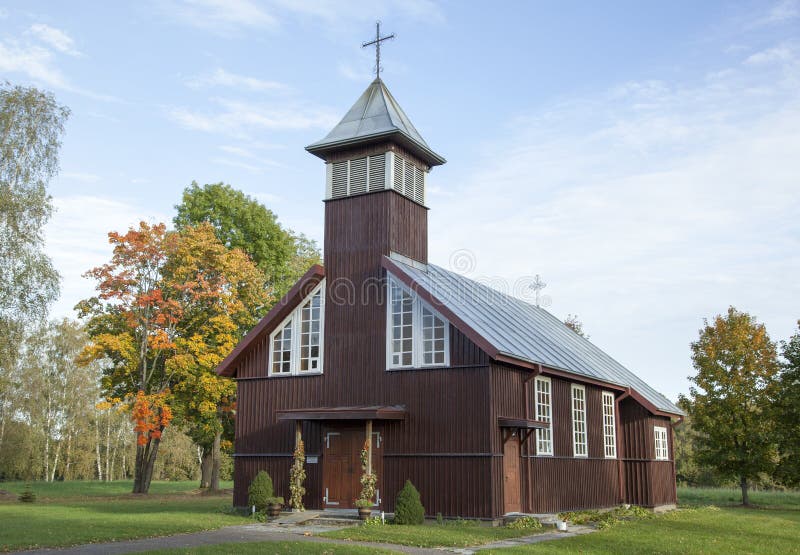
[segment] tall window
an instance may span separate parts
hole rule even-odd
[[[613,393],[604,391],[602,392],[603,422],[604,452],[606,458],[616,458],[617,454],[616,445],[615,407],[615,398]]]
[[[389,294],[387,314],[387,368],[404,368],[449,365],[449,323],[423,301],[394,280],[390,280],[388,290]]]
[[[668,460],[669,458],[668,448],[667,429],[664,427],[659,427],[654,427],[655,445],[655,456],[656,460]]]
[[[550,378],[544,377],[535,377],[535,411],[536,419],[549,424],[548,429],[537,429],[537,455],[553,455],[552,428],[551,382]]]
[[[573,384],[571,387],[572,397],[573,446],[573,455],[576,457],[584,457],[588,456],[587,449],[586,421],[586,402],[585,387]]]
[[[321,373],[322,369],[324,298],[324,281],[312,293],[292,314],[287,317],[270,337],[269,370],[269,376],[286,376]]]

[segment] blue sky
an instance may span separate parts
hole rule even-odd
[[[336,123],[372,79],[373,53],[359,47],[373,35],[376,18],[398,37],[383,49],[384,80],[431,146],[449,160],[429,176],[431,261],[446,267],[467,261],[462,272],[524,296],[532,274],[543,275],[551,311],[560,317],[578,313],[593,341],[672,398],[688,389],[689,347],[703,321],[733,305],[764,320],[774,340],[789,336],[800,315],[800,2],[527,2],[473,3],[454,1],[207,0],[151,2],[27,2],[4,2],[0,10],[0,78],[49,89],[72,110],[61,155],[61,173],[50,187],[58,211],[48,228],[48,249],[63,277],[62,296],[53,313],[67,316],[76,302],[91,293],[91,284],[79,274],[109,257],[105,234],[139,221],[169,221],[183,188],[192,182],[227,182],[262,200],[290,227],[322,242],[323,163],[303,150]]]

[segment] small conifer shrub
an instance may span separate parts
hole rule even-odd
[[[401,491],[398,493],[395,505],[395,510],[394,523],[402,525],[414,525],[423,524],[425,511],[421,501],[419,492],[409,480],[406,480],[405,484]]]
[[[32,503],[36,501],[36,496],[31,487],[31,483],[26,483],[24,491],[18,497],[19,502]]]
[[[251,483],[248,489],[248,502],[250,506],[255,506],[257,511],[265,511],[271,500],[274,496],[274,488],[272,480],[269,474],[265,471],[259,471]]]

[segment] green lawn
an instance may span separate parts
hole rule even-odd
[[[664,555],[694,553],[727,555],[732,553],[771,554],[785,554],[800,553],[800,511],[698,508],[678,510],[646,520],[624,523],[609,529],[582,536],[516,548],[500,549],[487,552],[500,555],[521,554],[600,554],[643,553]]]
[[[349,554],[356,555],[389,554],[394,552],[374,548],[349,545],[341,545],[326,543],[316,543],[292,541],[280,542],[228,543],[195,548],[148,551],[142,553],[149,555],[190,555],[223,554],[235,555],[239,554],[284,555],[330,555]]]
[[[679,487],[678,491],[679,505],[684,506],[692,506],[715,505],[722,507],[729,506],[736,506],[741,504],[741,490],[732,488],[701,488]],[[751,491],[749,495],[751,504],[759,507],[775,509],[800,510],[800,491],[788,491],[784,492],[774,491]]]
[[[537,531],[512,529],[501,527],[495,527],[473,523],[457,524],[452,523],[441,525],[431,523],[417,526],[396,525],[374,526],[362,526],[323,533],[324,537],[358,541],[383,542],[418,547],[461,547],[479,545],[495,541],[529,535]]]
[[[232,503],[230,494],[204,495],[194,492],[197,483],[154,483],[150,496],[127,496],[131,483],[72,482],[51,484],[34,483],[33,488],[39,497],[35,503],[19,503],[14,496],[6,496],[0,507],[0,551],[36,547],[63,546],[155,536],[212,529],[224,526],[252,522],[246,518],[226,513]],[[24,483],[0,483],[0,489],[17,492],[24,488]]]
[[[31,488],[40,500],[88,497],[113,497],[130,494],[133,486],[133,480],[120,480],[111,482],[93,481],[37,482],[30,482]],[[198,481],[171,482],[167,481],[152,481],[149,494],[158,495],[184,494],[198,489]],[[4,490],[17,495],[23,492],[27,482],[19,481],[11,481],[7,482],[0,482],[0,490]],[[219,486],[224,489],[229,489],[233,487],[233,481],[223,481]]]

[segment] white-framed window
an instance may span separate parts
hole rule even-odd
[[[395,280],[390,278],[388,285],[387,314],[387,368],[407,368],[445,366],[449,365],[449,322],[417,296]]]
[[[669,460],[667,428],[665,427],[654,426],[655,452],[655,456],[656,460]]]
[[[312,292],[276,329],[270,336],[269,369],[269,377],[318,374],[322,373],[324,316],[324,280]]]
[[[573,384],[571,385],[572,411],[573,435],[573,455],[576,457],[588,457],[587,442],[586,419],[586,395],[584,386]]]
[[[552,404],[551,381],[549,377],[536,376],[535,381],[535,410],[536,420],[549,423],[548,429],[536,429],[537,445],[537,455],[553,455],[552,424]]]
[[[603,424],[604,452],[605,458],[616,458],[617,454],[616,439],[615,404],[615,397],[613,393],[606,391],[602,391]]]

